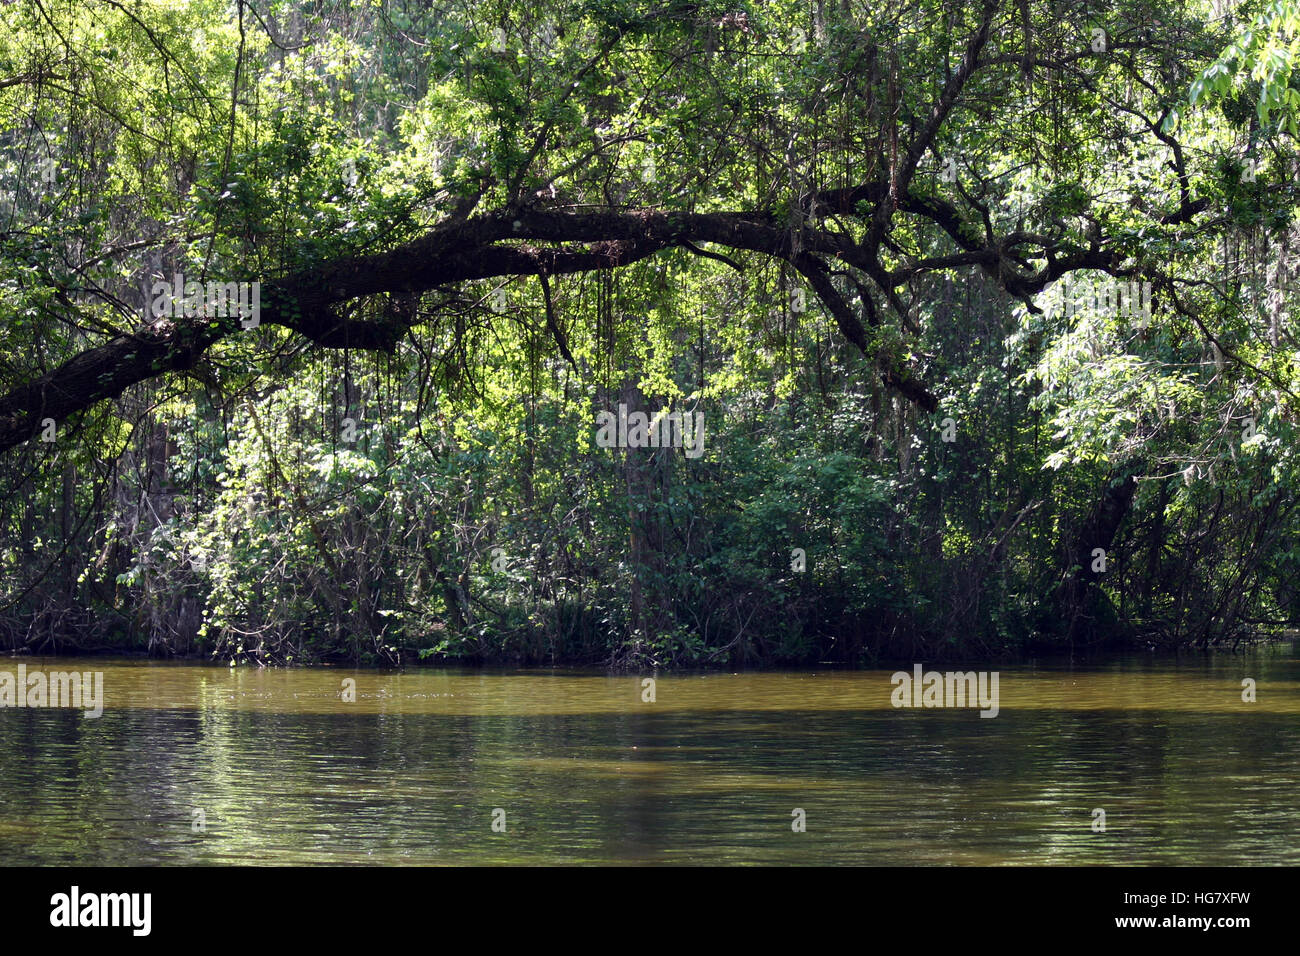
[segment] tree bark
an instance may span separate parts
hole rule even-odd
[[[1064,550],[1066,563],[1058,593],[1061,619],[1066,622],[1066,633],[1071,645],[1092,635],[1098,601],[1101,595],[1100,580],[1104,572],[1093,571],[1094,550],[1100,548],[1107,552],[1107,569],[1113,560],[1110,551],[1115,538],[1131,506],[1137,487],[1136,472],[1141,470],[1142,462],[1127,462],[1113,469],[1092,511],[1073,540]]]

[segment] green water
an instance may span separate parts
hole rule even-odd
[[[1284,644],[1235,655],[1124,659],[1093,667],[999,666],[999,715],[989,720],[973,709],[895,709],[889,671],[658,675],[653,704],[642,700],[641,677],[563,671],[434,671],[250,670],[128,661],[0,659],[0,670],[100,670],[104,673],[105,712],[95,720],[69,709],[0,709],[0,864],[478,864],[487,863],[1300,864],[1300,655]],[[1242,677],[1258,681],[1257,702],[1241,701]],[[356,680],[356,702],[343,700],[343,679]],[[793,832],[794,809],[805,811],[806,832]],[[1093,809],[1105,810],[1106,830],[1095,833]],[[504,811],[504,833],[492,829],[496,809]]]

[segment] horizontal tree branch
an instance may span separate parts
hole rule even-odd
[[[804,276],[831,313],[845,338],[878,362],[884,382],[924,409],[934,411],[938,401],[913,373],[887,355],[872,355],[861,319],[831,283],[828,262],[838,261],[868,276],[910,329],[916,330],[895,290],[917,273],[973,264],[984,269],[1011,294],[1027,298],[1072,269],[1118,269],[1116,255],[1093,242],[1088,248],[1046,236],[1018,232],[999,240],[974,229],[948,200],[906,192],[891,198],[889,183],[877,182],[819,193],[816,201],[822,209],[868,222],[882,203],[931,221],[962,250],[891,271],[845,232],[805,226],[796,241],[787,221],[769,212],[694,212],[606,208],[574,212],[533,204],[470,218],[448,220],[425,235],[382,253],[341,258],[262,284],[260,323],[288,328],[322,347],[392,351],[416,320],[414,311],[389,311],[381,318],[362,317],[340,306],[352,300],[383,294],[412,295],[461,282],[508,276],[558,276],[623,267],[669,248],[682,247],[739,268],[733,258],[701,249],[702,243],[787,260]],[[166,373],[191,369],[215,342],[240,332],[240,318],[236,317],[166,320],[87,349],[49,372],[0,396],[0,453],[39,433],[45,418],[59,422],[135,384]],[[858,284],[863,310],[875,325],[874,308]],[[1025,267],[1031,256],[1047,263],[1033,272]],[[559,330],[550,316],[552,336]],[[568,343],[556,340],[566,354]]]

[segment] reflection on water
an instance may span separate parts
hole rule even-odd
[[[1237,654],[1166,660],[1133,658],[1090,668],[1000,666],[1000,714],[983,720],[977,710],[892,708],[890,671],[658,676],[654,703],[643,703],[640,677],[566,672],[250,670],[103,660],[21,660],[31,669],[104,671],[106,703],[98,720],[67,710],[0,709],[0,864],[277,863],[479,863],[1246,864],[1299,862],[1300,660],[1290,645]],[[1258,680],[1257,703],[1241,702],[1243,677]],[[793,809],[806,811],[807,831],[791,832]],[[1092,832],[1093,808],[1106,810],[1106,832]],[[505,810],[506,833],[492,832],[493,808]],[[356,680],[356,702],[343,700],[343,679]],[[19,660],[0,658],[0,670],[15,671]],[[196,811],[201,809],[206,829],[195,833]]]

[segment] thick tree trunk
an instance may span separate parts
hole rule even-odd
[[[1141,470],[1141,462],[1126,462],[1112,470],[1096,504],[1074,539],[1063,547],[1065,566],[1058,592],[1058,605],[1070,645],[1092,636],[1098,602],[1101,596],[1100,579],[1109,571],[1113,556],[1110,552],[1116,536],[1131,506],[1137,487],[1135,473]],[[1093,571],[1096,548],[1105,552],[1106,571]]]

